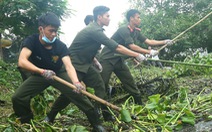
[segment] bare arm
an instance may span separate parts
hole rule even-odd
[[[131,50],[132,49],[134,51],[145,54],[150,54],[150,50],[145,49],[140,47],[140,46],[134,44],[130,44],[129,46]]]
[[[165,41],[163,40],[153,40],[147,39],[143,42],[149,45],[153,45],[151,46],[158,45],[164,45],[165,43]]]
[[[125,47],[119,44],[116,49],[117,52],[124,54],[129,56],[136,57],[140,54],[138,53],[133,51],[128,49],[128,48]]]
[[[98,61],[96,57],[94,57],[93,61],[94,63]]]
[[[68,75],[72,81],[74,83],[79,82],[76,71],[71,62],[71,60],[69,56],[66,56],[62,58],[62,60],[63,62]]]
[[[21,50],[18,61],[18,66],[22,68],[30,71],[33,72],[40,74],[44,71],[44,69],[39,68],[32,63],[28,60],[32,52],[27,48],[25,47]]]

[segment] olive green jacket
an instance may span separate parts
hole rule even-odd
[[[76,70],[86,73],[90,66],[92,65],[93,61],[94,58],[101,46],[101,44],[105,45],[107,47],[112,51],[115,51],[118,45],[118,43],[111,39],[110,39],[103,33],[104,29],[95,22],[90,24],[83,29],[77,34],[69,48],[70,52],[70,56],[73,64]]]
[[[146,39],[147,38],[140,33],[141,30],[138,28],[133,29],[135,30],[132,29],[127,25],[121,27],[113,34],[114,35],[110,38],[116,41],[118,43],[128,48],[129,48],[130,43],[131,44],[135,44],[138,40],[141,43],[143,43]],[[117,53],[111,50],[109,47],[105,46],[102,51],[100,55],[100,60],[110,59],[111,62],[114,63],[118,61],[119,59],[123,59],[123,60],[126,58],[122,57],[116,55]]]

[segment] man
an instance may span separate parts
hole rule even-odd
[[[47,13],[39,17],[38,22],[38,26],[39,34],[34,34],[26,38],[23,42],[22,47],[18,61],[18,66],[23,69],[33,72],[22,84],[16,91],[12,97],[13,108],[16,114],[19,118],[22,123],[30,123],[30,120],[34,118],[30,107],[30,100],[35,96],[40,93],[44,90],[51,85],[60,91],[65,96],[82,110],[86,115],[89,121],[93,127],[95,131],[100,131],[104,129],[100,124],[99,118],[95,111],[94,107],[87,97],[77,94],[82,90],[86,90],[79,81],[75,70],[71,62],[69,55],[69,51],[65,44],[56,38],[58,29],[60,25],[60,20],[55,14],[51,13]],[[72,82],[76,87],[78,89],[74,91],[70,88],[52,79],[55,75],[67,81]],[[64,64],[65,69],[61,68]]]
[[[96,69],[97,70],[100,72],[102,71],[102,67],[98,60],[97,59],[99,56],[99,52],[100,54],[101,46],[96,55],[96,57],[94,57],[93,61],[93,65]],[[93,15],[86,15],[85,20],[84,18],[84,22],[86,26],[89,25],[89,24],[94,22],[94,18]]]
[[[123,88],[134,97],[135,103],[140,104],[142,104],[141,99],[141,94],[137,87],[131,74],[130,71],[124,62],[124,58],[119,56],[116,56],[114,51],[112,50],[107,46],[105,46],[102,51],[100,55],[100,63],[102,64],[103,70],[101,73],[102,79],[103,79],[107,89],[109,81],[109,80],[112,73],[113,71],[115,73],[118,78],[119,78],[123,85]],[[140,47],[134,44],[136,40],[137,41],[143,42],[150,45],[155,45],[172,44],[172,40],[162,40],[164,41],[151,40],[142,35],[139,28],[141,20],[139,11],[135,10],[136,9],[132,9],[127,12],[127,13],[126,17],[129,23],[130,24],[121,27],[115,32],[111,38],[117,42],[118,43],[123,44],[123,46],[140,53],[149,54],[153,56],[159,53],[155,50],[147,50]]]
[[[104,31],[103,26],[108,26],[110,20],[108,11],[111,10],[107,7],[103,6],[98,6],[94,8],[93,12],[94,18],[94,22],[90,24],[78,33],[77,35],[74,39],[69,49],[71,53],[70,55],[72,59],[72,62],[77,72],[78,77],[81,82],[81,80],[89,87],[94,88],[95,92],[96,93],[94,94],[103,99],[106,99],[105,85],[103,81],[99,72],[92,67],[93,60],[101,45],[102,44],[108,47],[113,51],[116,51],[123,54],[134,57],[140,62],[146,59],[143,55],[136,52],[132,51],[117,43],[113,40],[108,38],[103,32]],[[55,103],[51,111],[48,115],[49,118],[53,118],[55,117],[51,115],[56,115],[55,113],[59,112],[61,110],[66,107],[69,103],[68,99],[62,94]],[[114,118],[108,110],[106,106],[102,104],[101,103],[102,114],[105,121],[109,121],[114,120]]]

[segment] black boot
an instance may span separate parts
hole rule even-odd
[[[48,122],[53,123],[57,114],[62,110],[68,106],[69,105],[71,101],[63,94],[61,94],[55,102],[52,107],[50,112],[48,113],[46,119],[45,117],[44,122]]]
[[[20,120],[22,124],[25,123],[29,123],[30,125],[30,120],[33,119],[33,114],[31,113],[29,114],[28,114],[24,116],[20,117]]]
[[[53,123],[54,121],[55,120],[51,120],[47,115],[44,120],[41,122],[49,123]]]
[[[110,121],[114,122],[115,121],[115,117],[113,116],[105,105],[103,105],[102,108],[102,114],[105,121]]]
[[[134,95],[133,97],[135,101],[135,104],[142,105],[143,105],[141,98],[141,96],[139,95]]]
[[[92,132],[106,132],[106,130],[100,125],[95,125],[94,127],[93,125],[93,129]]]
[[[100,103],[96,103],[96,101],[94,105],[95,111],[96,112],[99,119],[101,118],[101,108],[99,104]]]
[[[54,122],[55,118],[58,113],[58,111],[51,110],[50,113],[48,113],[44,120],[43,121],[43,122],[52,123]]]
[[[106,132],[106,131],[101,125],[100,118],[99,120],[98,113],[93,109],[86,111],[85,113],[90,123],[93,128],[92,132]]]

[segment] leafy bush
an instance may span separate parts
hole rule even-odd
[[[11,89],[11,90],[16,88],[20,85],[21,81],[22,80],[17,68],[16,64],[14,63],[6,63],[0,60],[0,72],[1,70],[0,75],[0,82],[1,86],[3,86]]]

